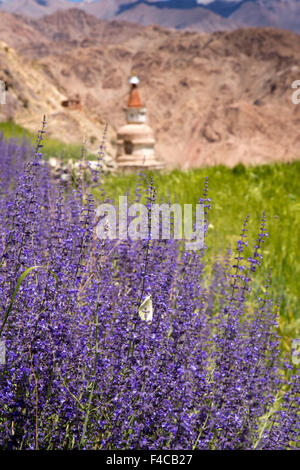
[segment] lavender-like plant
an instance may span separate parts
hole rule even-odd
[[[206,271],[205,250],[187,252],[179,240],[152,240],[149,231],[147,240],[99,240],[96,236],[95,202],[86,185],[61,185],[52,179],[47,165],[42,163],[41,146],[45,120],[35,150],[0,137],[1,210],[0,317],[1,337],[6,347],[6,362],[0,366],[0,448],[8,449],[295,449],[299,442],[299,373],[281,354],[277,332],[277,306],[269,296],[270,277],[258,298],[251,290],[251,282],[261,262],[262,243],[267,235],[264,214],[253,255],[246,259],[248,216],[245,221],[236,252],[215,260],[210,278]],[[205,206],[205,227],[207,232],[209,201],[207,180],[200,200]],[[155,200],[154,182],[150,181],[147,202],[149,209]],[[134,197],[138,201],[143,192],[139,186]]]

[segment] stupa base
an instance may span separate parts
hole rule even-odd
[[[165,168],[165,164],[154,156],[142,158],[138,158],[131,156],[121,156],[116,159],[117,171],[124,173],[128,173],[144,171],[151,170],[161,170]]]

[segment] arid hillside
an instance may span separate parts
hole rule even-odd
[[[54,98],[55,108],[48,117],[49,125],[54,114],[60,116],[65,114],[79,122],[79,109],[68,109],[61,106],[62,97],[79,96],[82,113],[96,123],[89,136],[103,128],[104,120],[108,120],[110,130],[109,139],[113,144],[117,127],[124,123],[123,109],[127,102],[128,80],[131,70],[135,70],[141,79],[140,92],[148,111],[149,124],[154,128],[157,141],[157,152],[171,166],[189,167],[219,163],[231,165],[241,162],[253,164],[277,160],[291,160],[300,156],[300,106],[292,103],[292,82],[300,79],[300,36],[287,31],[268,28],[249,28],[230,32],[202,33],[170,30],[155,26],[144,27],[116,21],[111,23],[100,20],[77,9],[70,9],[36,20],[0,13],[1,28],[0,39],[17,51],[21,70],[38,70],[58,95]],[[18,110],[13,117],[24,125],[40,122],[42,109],[49,101],[47,85],[38,97],[39,107],[35,104],[35,85],[19,80],[28,101],[25,110]],[[9,62],[9,55],[2,46],[0,78],[8,79],[5,69],[9,70],[11,80],[17,76],[17,65]],[[68,139],[78,139],[78,130],[67,124],[66,128],[52,126],[50,131],[63,139],[67,128]],[[9,94],[16,96],[16,90],[12,87]]]
[[[0,18],[2,27],[0,35],[0,79],[6,83],[6,104],[0,105],[0,121],[11,120],[33,132],[37,132],[44,114],[47,118],[47,135],[56,137],[66,143],[82,142],[86,137],[89,150],[95,150],[100,143],[105,125],[105,121],[97,114],[86,108],[80,103],[76,106],[64,106],[69,100],[76,98],[74,94],[59,86],[57,81],[42,64],[28,56],[21,54],[20,50],[31,44],[43,44],[44,50],[51,48],[51,43],[46,38],[41,40],[40,33],[20,21],[13,16],[6,13],[1,13]],[[108,153],[113,155],[114,151],[111,147],[110,142],[114,136],[113,128],[109,128]]]

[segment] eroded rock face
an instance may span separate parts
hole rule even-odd
[[[105,119],[99,114],[94,113],[89,107],[81,104],[80,94],[73,96],[72,90],[67,90],[60,87],[55,78],[55,70],[47,64],[43,64],[22,55],[5,42],[0,40],[0,78],[5,84],[6,91],[5,96],[5,104],[0,104],[0,120],[4,121],[11,120],[37,134],[44,114],[46,115],[47,127],[47,137],[54,137],[65,143],[81,143],[86,139],[93,153],[97,152],[103,137],[105,125]],[[114,152],[111,145],[114,134],[113,130],[109,126],[106,141],[107,154],[112,156]]]
[[[115,154],[116,130],[124,123],[123,108],[128,95],[127,77],[134,69],[143,83],[143,100],[147,103],[148,121],[153,129],[156,142],[156,153],[170,166],[192,167],[209,164],[263,163],[275,160],[288,160],[300,157],[299,136],[300,106],[292,103],[292,83],[300,78],[300,37],[290,32],[271,28],[252,28],[229,32],[203,33],[173,31],[154,26],[132,29],[115,21],[113,25],[94,18],[81,18],[69,11],[55,14],[48,22],[46,36],[42,34],[43,18],[37,31],[35,21],[26,22],[7,14],[1,18],[0,40],[5,33],[8,43],[5,47],[14,47],[23,52],[14,60],[2,50],[4,55],[0,55],[2,71],[8,69],[15,84],[14,96],[17,100],[16,121],[34,131],[38,129],[46,106],[49,129],[54,136],[72,141],[86,128],[90,137],[96,137],[95,150],[99,144],[105,122],[109,121],[108,150],[111,155]],[[76,94],[80,96],[83,111],[63,109],[59,104],[63,99]],[[58,33],[67,20],[61,15],[67,15],[69,40],[62,41]],[[46,46],[37,58],[34,47],[37,35]],[[90,26],[84,28],[76,43],[75,38],[82,22]],[[123,37],[117,45],[114,33],[119,28]],[[23,23],[22,33],[26,38],[22,43],[17,34]],[[26,97],[29,107],[24,109],[22,101]],[[68,115],[64,125],[62,112]],[[6,34],[11,30],[15,31],[13,35]],[[15,19],[17,26],[11,25]]]

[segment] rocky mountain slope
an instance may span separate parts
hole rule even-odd
[[[35,133],[39,129],[43,114],[47,115],[47,136],[53,136],[66,143],[81,142],[87,137],[88,148],[95,151],[101,140],[105,125],[105,121],[99,113],[95,113],[81,105],[72,109],[61,105],[69,98],[74,96],[72,90],[61,87],[55,78],[44,65],[31,58],[30,51],[35,51],[34,45],[38,43],[46,53],[51,50],[51,43],[46,36],[42,38],[39,31],[29,26],[14,16],[7,13],[1,12],[0,17],[1,28],[0,33],[0,80],[4,80],[6,87],[6,104],[0,104],[0,121],[11,120]],[[114,135],[113,129],[109,128],[108,153],[114,154],[110,142]],[[21,53],[25,48],[29,48],[27,56]]]
[[[83,0],[79,3],[74,3],[70,0],[0,0],[0,9],[13,13],[39,18],[44,15],[52,13],[59,9],[67,9],[73,7],[79,8],[90,14],[94,15],[98,18],[108,20],[124,20],[144,25],[156,24],[165,27],[180,29],[187,29],[206,32],[235,29],[239,27],[248,26],[254,27],[261,26],[269,26],[287,29],[300,34],[300,0]]]
[[[124,122],[123,108],[126,104],[128,93],[128,77],[133,68],[141,78],[140,90],[142,98],[148,109],[149,124],[154,128],[157,140],[157,152],[171,166],[189,167],[220,163],[233,165],[239,162],[254,164],[278,160],[291,160],[300,156],[300,106],[292,103],[292,82],[300,79],[300,37],[290,32],[268,28],[253,28],[229,32],[203,33],[169,30],[156,26],[130,28],[118,22],[106,23],[76,9],[57,13],[37,22],[0,13],[0,22],[7,25],[0,33],[0,38],[17,51],[20,63],[18,70],[38,71],[45,80],[42,93],[35,90],[37,81],[19,80],[28,101],[26,109],[15,113],[17,122],[38,128],[43,110],[52,103],[48,120],[50,124],[53,117],[68,115],[65,127],[60,126],[50,130],[58,137],[67,135],[69,139],[77,139],[81,129],[69,124],[73,120],[81,122],[80,112],[95,125],[89,128],[89,138],[95,137],[99,142],[104,120],[109,122],[109,144],[114,142],[116,129]],[[1,66],[2,79],[8,80],[17,77],[17,65],[10,63],[7,54],[2,47]],[[62,96],[69,97],[79,94],[82,111],[62,108]],[[116,31],[123,35],[120,43],[116,42]],[[22,42],[18,37],[18,30],[27,39]],[[56,90],[48,96],[47,86]],[[14,28],[14,34],[7,35],[7,30]],[[12,77],[2,74],[8,69]],[[17,90],[13,88],[10,93],[18,95]]]

